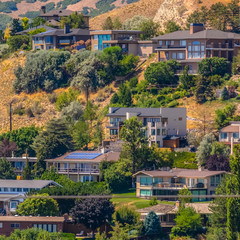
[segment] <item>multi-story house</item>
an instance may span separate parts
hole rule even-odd
[[[135,115],[143,124],[143,128],[145,131],[146,136],[149,140],[149,146],[165,147],[169,147],[173,148],[175,147],[179,147],[179,140],[185,136],[187,132],[186,129],[186,108],[133,108],[113,107],[109,107],[109,113],[105,116],[109,117],[109,122],[105,128],[105,135],[106,139],[119,139],[120,130],[122,125],[124,121],[129,119]]]
[[[167,34],[159,36],[153,39],[153,41],[157,41],[158,43],[157,51],[158,61],[166,61],[170,59],[175,59],[180,63],[181,69],[180,71],[184,69],[185,66],[189,65],[189,73],[195,74],[197,71],[198,64],[201,60],[205,58],[218,57],[223,57],[231,62],[234,56],[238,54],[238,52],[240,45],[240,35],[238,34],[216,30],[208,29],[204,29],[203,24],[194,24],[194,23],[190,25],[190,30],[177,31]]]
[[[39,190],[47,187],[56,186],[62,186],[57,183],[51,180],[0,180],[0,215],[3,215],[8,214],[12,212],[15,212],[18,204],[24,201],[26,197],[25,194],[26,194],[31,191],[35,190]]]
[[[79,182],[79,181],[83,182],[100,181],[100,171],[99,167],[101,162],[106,160],[107,161],[117,161],[121,152],[111,152],[103,153],[99,151],[74,151],[76,152],[68,153],[64,154],[64,155],[54,159],[45,159],[46,164],[46,168],[49,169],[54,168],[60,174],[68,176],[72,181]]]
[[[187,188],[191,191],[193,195],[211,195],[215,194],[215,190],[225,173],[227,172],[223,171],[210,171],[202,168],[196,169],[179,169],[175,168],[167,171],[140,171],[133,176],[136,177],[136,195],[139,197],[143,197],[169,195],[178,195],[180,189]],[[207,200],[204,198],[194,198],[194,200]]]
[[[90,39],[90,31],[87,29],[70,29],[68,25],[64,25],[64,29],[53,29],[37,34],[32,37],[33,43],[33,49],[42,49],[46,50],[53,49],[62,49],[68,46],[68,47],[75,44],[76,42],[81,41],[81,40],[85,42]]]
[[[60,22],[61,20],[61,18],[70,16],[73,13],[78,13],[78,12],[65,9],[57,9],[52,11],[46,12],[46,7],[44,6],[42,6],[40,10],[40,14],[39,17],[43,18],[46,22],[47,24],[55,27],[59,27]],[[84,28],[89,28],[89,16],[87,15],[83,15],[84,21],[85,21],[85,25]]]
[[[234,144],[239,144],[240,142],[239,135],[240,137],[240,121],[233,121],[229,123],[231,124],[227,126],[221,129],[220,128],[219,135],[219,142],[221,142],[225,144],[231,145],[231,141]]]
[[[11,164],[14,169],[15,173],[19,176],[22,176],[22,172],[23,172],[26,165],[27,160],[28,158],[29,163],[29,167],[32,168],[33,168],[33,165],[37,162],[37,158],[35,157],[31,157],[25,156],[25,154],[21,157],[6,157],[6,158]]]
[[[92,50],[102,50],[109,47],[114,46],[120,46],[123,52],[126,53],[131,54],[138,55],[138,49],[137,44],[138,46],[138,40],[140,40],[140,36],[143,32],[136,30],[94,30],[96,31],[91,31],[91,38]]]

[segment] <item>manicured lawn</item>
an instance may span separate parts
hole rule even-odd
[[[146,199],[138,198],[137,199],[136,194],[135,192],[132,192],[128,193],[114,194],[112,200],[111,200],[116,207],[118,207],[122,205],[126,205],[135,207],[137,209],[145,208],[146,207],[150,207],[150,200]],[[174,204],[174,202],[162,201],[158,201],[159,203],[166,204]]]

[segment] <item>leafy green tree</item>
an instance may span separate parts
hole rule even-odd
[[[203,231],[201,219],[201,215],[200,214],[195,212],[195,211],[192,207],[188,207],[186,208],[180,208],[176,218],[175,217],[176,226],[174,226],[171,230],[171,237],[188,237],[195,238],[197,235],[202,233]]]
[[[4,140],[2,139],[7,139],[12,142],[15,142],[17,145],[17,149],[18,150],[14,151],[16,156],[19,157],[23,154],[27,152],[29,156],[35,156],[35,152],[31,146],[35,138],[38,134],[39,129],[34,126],[30,126],[32,127],[24,127],[4,133],[0,135],[0,141]]]
[[[31,216],[29,215],[35,216],[39,216],[37,215],[44,216],[58,216],[59,214],[59,210],[57,202],[54,199],[50,198],[43,198],[48,196],[48,194],[38,194],[33,196],[31,197],[33,198],[27,198],[24,202],[20,203],[17,207],[17,214],[21,215],[22,216]]]
[[[191,191],[187,188],[183,188],[179,190],[179,192],[178,196],[188,196],[186,195],[192,196],[192,195]],[[181,205],[182,206],[184,207],[186,203],[190,203],[192,202],[192,198],[191,197],[187,198],[189,197],[179,197],[179,198]]]
[[[160,219],[159,218],[156,214],[156,213],[152,211],[153,212],[149,212],[145,219],[144,224],[145,235],[155,235],[159,234],[160,235],[162,230],[161,227]]]
[[[116,221],[123,226],[129,225],[131,226],[135,226],[140,220],[140,214],[134,210],[134,209],[127,206],[120,206],[115,212],[113,217],[115,221]]]
[[[146,21],[141,24],[140,29],[140,30],[144,32],[145,33],[141,34],[141,40],[145,40],[150,39],[157,36],[159,27],[159,24],[154,22],[152,19],[150,19]]]
[[[73,129],[73,134],[72,132],[73,139],[75,146],[76,149],[87,149],[89,144],[91,140],[90,134],[91,130],[88,123],[83,120],[79,120],[74,126]]]
[[[72,101],[69,105],[63,108],[61,112],[61,116],[59,117],[66,119],[68,121],[73,123],[79,120],[83,115],[83,110],[81,104],[77,101]]]
[[[168,21],[164,24],[165,26],[165,34],[167,34],[173,32],[182,30],[181,27],[175,22],[170,20]]]
[[[67,125],[65,121],[61,120],[55,120],[53,119],[47,124],[45,129],[41,131],[37,137],[35,139],[32,145],[32,147],[35,151],[37,155],[38,161],[42,161],[46,159],[54,158],[64,154],[68,151],[72,149],[72,138],[69,132],[68,126]]]
[[[25,17],[21,19],[24,31],[25,30],[29,29],[29,19],[26,17]]]
[[[20,92],[33,93],[38,89],[42,89],[48,92],[50,92],[55,89],[67,83],[67,75],[63,67],[64,62],[69,59],[70,53],[66,51],[45,51],[41,51],[33,52],[28,54],[25,64],[25,66],[18,66],[15,72],[16,79],[14,83],[14,88],[15,92],[20,93]]]
[[[176,72],[179,66],[179,64],[177,61],[173,60],[170,60],[165,62],[151,63],[147,68],[144,74],[145,79],[150,83],[153,84],[166,84],[164,85],[171,84],[175,84],[177,83]]]
[[[224,87],[222,91],[221,98],[223,101],[224,101],[229,99],[229,95],[228,91],[226,87]]]
[[[230,150],[229,146],[228,146],[223,143],[217,142],[218,141],[212,143],[212,149],[210,154],[212,155],[216,155],[223,156],[227,158],[229,158],[230,154]]]
[[[211,133],[209,134],[204,136],[204,137],[199,146],[196,157],[197,161],[200,166],[204,165],[210,156],[212,151],[212,143],[216,141],[216,140],[215,136]]]
[[[229,69],[228,63],[226,58],[215,57],[211,58],[206,58],[201,61],[198,65],[198,73],[206,77],[217,75],[224,76],[227,72],[228,74],[228,67]]]
[[[93,138],[93,142],[95,147],[99,147],[102,143],[103,137],[103,130],[102,126],[100,122],[97,122],[95,129]]]
[[[195,86],[195,82],[193,76],[192,76],[188,74],[189,68],[189,66],[185,66],[183,73],[180,75],[179,79],[181,84],[183,88],[183,89],[187,90],[190,89],[190,88]]]
[[[86,106],[83,117],[84,117],[84,119],[89,121],[92,127],[92,122],[97,119],[97,113],[96,115],[97,107],[98,106],[94,105],[91,101],[88,101],[86,105]]]
[[[133,175],[136,171],[136,164],[138,160],[138,156],[141,148],[143,148],[147,146],[147,140],[144,136],[142,130],[142,123],[138,121],[137,117],[136,118],[135,116],[125,121],[120,133],[120,137],[124,142],[124,151],[128,153],[128,157],[131,161],[132,169],[132,173]]]
[[[219,109],[215,111],[216,115],[215,121],[217,128],[218,129],[219,129],[227,125],[228,125],[229,121],[233,121],[234,119],[234,115],[236,111],[236,106],[233,104],[229,104],[223,109]]]
[[[208,18],[207,20],[208,16],[208,10],[206,6],[203,6],[199,9],[201,10],[196,10],[191,14],[189,16],[187,20],[187,25],[186,23],[188,30],[189,28],[191,23],[201,23],[205,25],[206,25]]]
[[[29,36],[27,35],[18,35],[14,36],[10,36],[12,37],[8,38],[7,43],[8,44],[11,51],[16,51],[20,49],[27,50],[25,49],[29,49],[31,42],[31,40]]]
[[[113,226],[113,231],[110,232],[112,235],[110,239],[111,240],[120,240],[118,239],[125,240],[130,240],[130,237],[128,233],[128,230],[121,227],[119,223],[116,222],[115,226]]]
[[[138,82],[138,78],[136,77],[134,77],[130,79],[129,83],[129,87],[132,89],[137,87]]]
[[[26,162],[26,164],[24,168],[23,174],[22,175],[24,180],[31,180],[32,178],[31,170],[29,164],[29,160],[27,157]]]
[[[131,92],[127,85],[126,84],[122,84],[120,87],[119,92],[119,99],[118,103],[119,103],[124,107],[130,107],[132,104],[132,97]]]
[[[74,12],[75,13],[71,13],[71,15],[66,17],[62,17],[60,23],[60,27],[63,28],[64,28],[64,25],[68,24],[70,28],[75,29],[81,28],[85,28],[87,27],[86,25],[86,21],[85,23],[84,17],[82,13]]]
[[[208,13],[208,20],[212,28],[223,31],[226,31],[228,23],[229,17],[228,13],[229,14],[227,6],[220,2],[217,3],[212,5],[209,10]]]
[[[239,225],[237,224],[240,220],[240,214],[239,216],[240,206],[240,202],[238,198],[228,198],[227,201],[227,239],[230,240],[237,240],[240,229]],[[238,146],[240,145],[234,146],[233,152],[233,156],[231,156],[230,161],[231,174],[231,178],[228,178],[226,187],[228,196],[229,195],[239,195],[240,193],[240,146]]]
[[[148,21],[148,20],[149,19],[144,16],[138,15],[136,15],[131,18],[127,19],[123,24],[123,29],[128,30],[139,30],[144,23]]]
[[[102,26],[102,29],[105,30],[113,30],[114,27],[113,22],[111,17],[109,17],[111,16],[107,17]]]
[[[33,18],[33,19],[32,23],[33,27],[38,27],[36,26],[44,25],[46,22],[46,20],[41,17],[37,17]]]
[[[12,20],[11,27],[12,25],[11,30],[11,35],[13,36],[18,32],[23,31],[23,26],[22,26],[20,21],[17,17],[17,19],[15,18]]]
[[[116,17],[113,22],[113,29],[116,30],[121,30],[122,28],[122,23],[119,18],[120,17]]]
[[[78,223],[82,224],[87,228],[92,230],[93,232],[93,239],[94,237],[94,233],[96,230],[98,228],[107,221],[111,221],[112,219],[112,215],[114,212],[114,207],[112,203],[111,203],[109,199],[100,198],[100,199],[89,198],[81,201],[76,201],[74,206],[71,211],[72,220],[76,223]]]
[[[0,179],[16,179],[16,175],[12,166],[11,163],[4,158],[1,158],[0,161]]]

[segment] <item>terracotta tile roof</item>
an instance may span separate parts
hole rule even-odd
[[[211,203],[188,203],[187,202],[186,207],[192,207],[194,208],[196,212],[203,214],[210,214],[212,213],[209,208],[210,204]]]
[[[222,133],[227,132],[239,132],[240,124],[239,126],[235,125],[230,125],[228,126],[227,126],[221,129],[220,132],[224,132]]]

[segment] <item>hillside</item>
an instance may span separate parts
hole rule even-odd
[[[118,16],[121,21],[123,21],[136,15],[141,15],[145,16],[149,18],[153,18],[155,22],[157,22],[162,26],[166,21],[171,20],[175,21],[183,27],[189,15],[194,11],[204,6],[210,7],[213,4],[220,2],[227,3],[231,0],[209,0],[211,1],[203,0],[144,0],[140,0],[139,2],[133,3],[126,6],[120,7],[122,8],[115,9],[104,14],[98,16],[90,20],[90,25],[92,29],[99,29],[102,25],[106,18],[109,16],[114,19]]]

